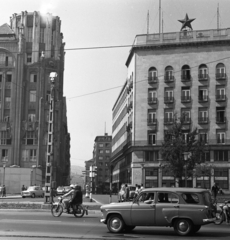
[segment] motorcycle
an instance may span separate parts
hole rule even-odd
[[[81,205],[71,204],[68,212],[65,213],[69,214],[73,214],[75,217],[80,218],[84,216],[84,214],[88,215],[88,207],[81,204],[79,204]],[[63,200],[60,196],[58,199],[58,202],[52,203],[51,210],[52,215],[55,217],[60,217],[63,212],[65,208],[65,203],[64,205]]]
[[[221,210],[219,211],[221,212],[216,212],[216,221],[215,219],[214,224],[219,225],[223,223],[225,221],[226,223],[230,223],[230,206],[229,208],[228,203],[230,203],[230,201],[225,201],[225,203],[224,204],[220,204],[219,206]]]

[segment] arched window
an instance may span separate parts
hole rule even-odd
[[[187,65],[185,65],[182,67],[181,74],[182,72],[181,77],[182,81],[190,81],[191,80],[190,67]]]
[[[206,65],[205,64],[201,64],[199,67],[199,71],[198,78],[200,80],[207,80],[208,76],[208,69]]]
[[[148,79],[149,83],[154,82],[158,81],[157,80],[157,69],[155,67],[151,67],[148,72]]]
[[[226,72],[225,65],[222,63],[220,63],[216,65],[216,78],[217,80],[222,79],[226,79]]]
[[[8,66],[13,66],[13,59],[11,55],[10,57],[10,54],[5,52],[1,52],[0,55],[0,67],[5,66],[3,67]]]
[[[174,80],[173,68],[171,66],[167,66],[165,69],[165,82],[169,82]]]

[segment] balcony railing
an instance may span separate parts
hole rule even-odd
[[[216,101],[225,101],[226,99],[226,95],[224,94],[219,94],[221,95],[216,95]]]
[[[191,118],[190,117],[187,117],[183,118],[183,123],[186,124],[190,124],[191,122]]]
[[[174,120],[174,118],[164,118],[164,124],[173,124]]]
[[[208,123],[209,119],[208,117],[202,117],[198,118],[198,123]]]
[[[226,78],[226,73],[216,73],[216,80],[225,80]]]
[[[158,77],[156,76],[148,76],[148,83],[157,83]]]
[[[164,79],[166,83],[169,82],[173,82],[174,80],[174,76],[166,75],[165,74]]]
[[[157,102],[157,98],[153,97],[149,97],[151,98],[148,98],[148,104],[156,104]]]
[[[202,95],[198,96],[199,103],[200,102],[207,102],[208,100],[208,96],[206,95]]]
[[[164,97],[164,102],[167,103],[173,103],[174,101],[174,97],[170,96],[171,97]]]
[[[208,74],[198,74],[198,80],[201,80],[199,81],[204,80],[208,80]]]
[[[217,138],[217,143],[225,143],[225,138]]]
[[[133,107],[133,102],[132,101],[128,104],[127,111],[129,112]]]
[[[191,79],[191,75],[181,75],[181,81],[190,81]]]
[[[181,102],[190,102],[191,100],[191,96],[181,96]]]
[[[147,124],[150,125],[156,125],[157,123],[157,119],[148,118],[147,120]]]
[[[216,123],[226,123],[226,117],[220,117],[222,118],[218,117],[216,119]]]

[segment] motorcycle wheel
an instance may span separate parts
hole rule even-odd
[[[216,220],[214,222],[215,225],[219,225],[223,223],[222,222],[224,221],[224,216],[223,212],[218,213],[217,211],[216,216]]]
[[[63,211],[63,206],[61,205],[52,205],[51,208],[51,212],[54,217],[58,217],[61,216],[61,215]]]
[[[85,210],[82,205],[79,205],[77,209],[78,210],[74,210],[74,215],[76,218],[80,218],[84,216],[85,212]]]

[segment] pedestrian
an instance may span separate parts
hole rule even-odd
[[[141,192],[144,188],[144,187],[142,182],[140,189]]]
[[[22,184],[22,189],[20,190],[24,191],[25,190],[25,186],[23,185]]]
[[[212,194],[214,198],[214,199],[216,203],[216,199],[219,189],[219,188],[215,182],[214,185],[213,185],[211,190],[212,192]]]
[[[3,185],[2,190],[2,197],[6,197],[6,189],[5,185]]]
[[[125,185],[125,201],[129,201],[130,197],[129,198],[130,191],[129,187],[126,183]]]

